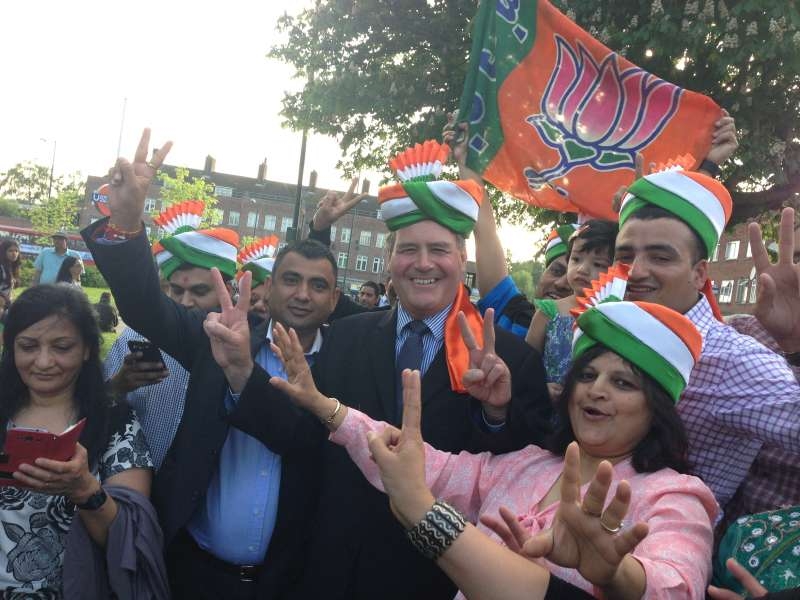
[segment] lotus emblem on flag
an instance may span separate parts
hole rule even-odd
[[[636,154],[656,138],[676,112],[683,90],[637,67],[620,70],[617,53],[610,52],[599,64],[581,43],[577,41],[577,51],[561,36],[555,35],[557,50],[556,63],[541,100],[541,113],[528,116],[526,121],[535,128],[544,143],[556,150],[560,157],[558,164],[538,172],[529,166],[524,172],[529,184],[535,190],[549,184],[564,196],[566,191],[552,183],[554,179],[562,177],[575,167],[587,165],[601,171],[634,167]]]

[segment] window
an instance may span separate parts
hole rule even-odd
[[[214,195],[218,197],[233,197],[233,188],[225,186],[215,186],[214,191]]]
[[[331,231],[330,236],[331,242],[335,242],[336,240],[336,236],[337,228],[334,224],[332,227],[331,225]]]
[[[358,255],[356,262],[356,268],[355,266],[356,271],[367,271],[367,260],[368,260],[367,256],[362,255]]]
[[[338,253],[337,264],[338,268],[342,268],[345,269],[347,268],[348,260],[348,254],[345,252],[340,252]]]
[[[752,256],[752,251],[751,246],[749,241],[748,241],[746,249],[746,256],[747,258],[751,258]]]
[[[757,299],[757,278],[753,278],[750,282],[750,286],[749,301],[750,304],[754,304]]]
[[[739,250],[739,246],[740,242],[738,240],[734,240],[727,243],[725,251],[725,260],[734,260],[738,259]]]
[[[292,227],[293,221],[293,217],[282,217],[281,224],[281,232],[285,232],[289,229],[288,228]]]
[[[232,226],[237,226],[239,225],[240,217],[240,213],[237,211],[231,211],[233,210],[229,211],[228,220],[228,224]]]
[[[264,217],[264,229],[268,231],[274,231],[276,226],[276,216],[267,214]]]
[[[750,284],[750,280],[746,278],[742,278],[737,282],[735,296],[735,304],[745,304],[747,301],[748,293],[748,289]]]
[[[145,226],[145,229],[146,235],[149,239],[151,236],[152,231],[150,226]]]
[[[384,233],[377,233],[376,236],[376,245],[375,243],[376,248],[384,248],[385,246],[386,234]]]
[[[372,231],[361,231],[359,239],[359,245],[369,247],[371,244]]]
[[[157,199],[148,197],[145,201],[144,208],[145,213],[154,213],[157,209]]]
[[[375,273],[382,273],[384,268],[384,259],[381,257],[373,257],[372,272]]]
[[[258,218],[259,216],[257,212],[248,212],[247,219],[247,227],[254,228],[258,227]]]
[[[718,299],[720,303],[730,303],[732,298],[733,292],[733,280],[722,280],[720,287],[719,295]]]
[[[349,243],[350,239],[351,229],[349,228],[343,227],[342,226],[341,231],[340,241],[344,243]]]
[[[716,262],[718,259],[719,248],[719,244],[718,242],[715,246],[714,250],[710,258],[710,262]]]

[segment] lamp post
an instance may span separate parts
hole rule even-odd
[[[52,189],[54,174],[54,167],[56,154],[57,144],[57,140],[53,140],[53,148],[51,162],[51,166],[49,178],[48,195],[48,201],[52,195]],[[40,141],[47,143],[51,140],[44,138],[40,138]]]

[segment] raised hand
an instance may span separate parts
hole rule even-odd
[[[314,413],[319,417],[324,419],[333,412],[331,408],[335,409],[336,401],[322,395],[317,389],[300,341],[294,329],[287,330],[279,323],[275,322],[273,326],[273,337],[272,348],[277,357],[282,361],[286,374],[286,379],[276,376],[271,378],[270,383],[288,395],[300,406]]]
[[[479,347],[463,313],[459,313],[458,320],[462,336],[469,353],[469,368],[463,377],[464,386],[469,394],[482,402],[484,411],[488,417],[494,421],[501,422],[505,420],[507,406],[511,399],[511,374],[506,364],[495,352],[494,309],[488,309],[483,319],[483,347]]]
[[[243,390],[253,370],[253,361],[250,348],[250,333],[247,314],[250,303],[252,273],[246,272],[239,281],[240,292],[238,302],[234,305],[220,273],[218,269],[212,267],[211,272],[221,311],[208,313],[204,325],[204,329],[209,338],[214,359],[224,371],[230,387],[235,394]]]
[[[172,142],[168,141],[159,148],[150,162],[147,161],[148,150],[150,141],[150,129],[145,128],[140,139],[134,158],[133,164],[124,158],[118,158],[114,167],[109,170],[110,189],[108,193],[108,204],[111,214],[111,220],[114,225],[125,231],[136,231],[141,225],[145,200],[150,183],[172,147]]]
[[[656,166],[654,162],[650,162],[646,170],[645,167],[645,161],[642,153],[637,152],[635,155],[634,176],[634,181],[635,181],[654,171]],[[622,186],[615,194],[612,201],[612,207],[614,211],[618,213],[620,210],[622,201],[627,193],[628,186]]]
[[[728,112],[723,109],[721,118],[715,124],[715,129],[712,135],[712,145],[706,158],[708,160],[719,166],[731,157],[738,147],[738,142],[737,138],[734,118],[730,116]]]
[[[750,598],[755,598],[763,596],[767,594],[768,590],[761,585],[750,572],[741,565],[734,558],[729,558],[726,562],[726,566],[746,590]],[[732,591],[711,585],[708,588],[708,596],[715,600],[744,600],[744,597]]]
[[[580,452],[577,442],[572,442],[567,449],[561,481],[561,500],[551,528],[525,541],[521,552],[530,558],[544,557],[560,566],[577,569],[585,579],[598,586],[609,586],[618,582],[623,563],[629,554],[647,534],[648,528],[645,523],[638,523],[627,529],[622,530],[622,521],[628,509],[630,500],[630,485],[623,480],[618,486],[614,498],[607,508],[603,509],[612,478],[612,465],[606,461],[601,462],[584,498],[580,499]],[[637,560],[628,557],[626,568],[643,579],[645,574]],[[637,565],[641,572],[636,574]]]
[[[756,305],[753,314],[776,341],[784,352],[800,352],[800,264],[793,261],[794,243],[794,221],[795,211],[791,208],[785,208],[781,215],[778,248],[778,262],[772,265],[763,241],[759,225],[753,222],[748,226],[753,260],[758,277],[758,292]]]
[[[354,177],[347,192],[341,196],[334,191],[329,190],[318,203],[312,222],[314,230],[319,231],[326,229],[332,225],[343,215],[365,198],[367,194],[355,194],[355,190],[359,180],[359,177]]]
[[[422,520],[435,501],[425,481],[425,450],[420,428],[421,416],[421,387],[419,371],[405,369],[402,374],[403,392],[403,408],[402,431],[388,425],[381,433],[369,432],[368,437],[369,448],[378,467],[393,513],[407,530]]]

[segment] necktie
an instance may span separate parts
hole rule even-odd
[[[396,358],[396,397],[398,420],[402,413],[402,373],[404,369],[421,370],[423,354],[423,335],[429,331],[428,327],[422,320],[414,320],[405,325],[404,329],[408,331],[408,335],[402,345]]]

